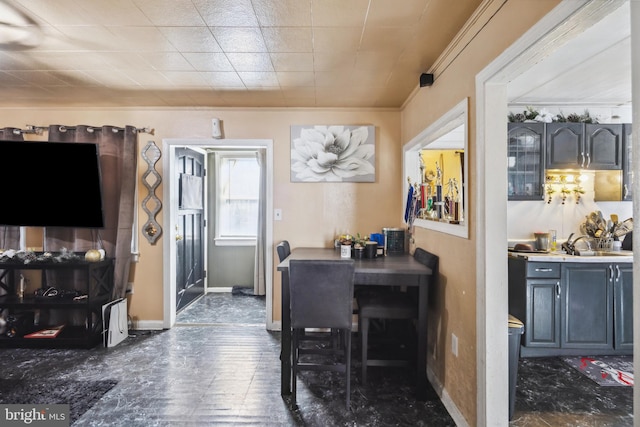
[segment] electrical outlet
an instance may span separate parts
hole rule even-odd
[[[453,355],[457,357],[458,355],[458,337],[454,334],[452,332],[452,339],[451,343],[452,347],[452,351]]]
[[[274,220],[278,221],[282,220],[282,210],[280,209],[275,209],[274,212]]]

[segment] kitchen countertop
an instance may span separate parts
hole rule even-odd
[[[633,263],[633,251],[616,251],[615,254],[609,255],[585,256],[573,255],[569,255],[561,251],[544,253],[544,252],[535,253],[527,252],[518,252],[508,251],[508,256],[516,258],[524,258],[531,262],[562,262],[585,263],[608,263],[612,262],[619,263]]]

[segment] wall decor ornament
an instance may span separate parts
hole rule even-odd
[[[148,220],[143,226],[143,234],[151,244],[155,243],[162,233],[162,228],[155,218],[162,206],[161,201],[156,197],[155,191],[162,181],[161,177],[155,169],[155,165],[161,156],[161,152],[154,141],[149,141],[141,153],[148,166],[142,177],[143,182],[148,191],[147,195],[142,202],[142,207],[148,216]]]
[[[308,126],[294,125],[291,129],[291,182],[375,182],[375,127],[370,125],[362,126],[353,126],[335,125],[331,126],[317,125]]]

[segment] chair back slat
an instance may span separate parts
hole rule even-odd
[[[278,253],[279,261],[281,262],[289,256],[291,252],[290,249],[290,245],[288,241],[284,240],[278,244],[276,248]]]

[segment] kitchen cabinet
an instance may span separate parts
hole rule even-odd
[[[604,124],[561,122],[547,123],[545,127],[546,149],[546,169],[581,169],[604,170],[622,170],[623,134],[623,128],[621,124]]]
[[[508,200],[542,200],[544,196],[544,180],[545,176],[544,159],[544,152],[545,146],[544,142],[545,130],[544,123],[508,123]]]
[[[560,348],[560,301],[558,297],[560,292],[560,263],[535,263],[527,262],[521,259],[509,258],[509,313],[524,321],[525,325],[523,337],[523,345],[527,348]]]
[[[615,349],[633,351],[633,263],[612,264],[611,276],[614,286],[614,314],[615,330],[614,345]]]
[[[509,257],[509,313],[525,322],[521,353],[523,357],[537,356],[631,354],[633,350],[632,274],[632,263],[588,262],[532,262],[520,257]]]
[[[594,351],[611,349],[613,345],[613,285],[610,280],[611,265],[599,263],[564,263],[561,270],[561,289],[560,293],[561,303],[561,348],[569,348],[588,349],[592,355]]]
[[[623,124],[623,145],[624,149],[623,154],[623,190],[622,199],[626,201],[632,201],[633,168],[632,161],[632,124]]]

